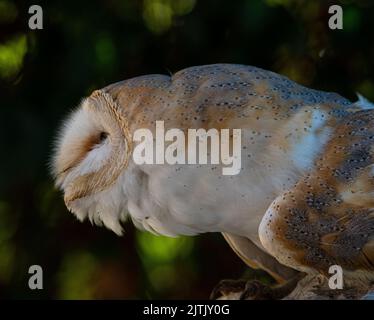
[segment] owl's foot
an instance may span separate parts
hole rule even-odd
[[[227,295],[231,293],[239,293],[244,291],[247,281],[245,280],[234,280],[228,279],[226,280],[222,280],[215,286],[210,295],[210,300],[215,300],[220,297],[223,296]]]
[[[271,286],[264,284],[257,280],[222,280],[213,290],[210,296],[210,299],[216,299],[222,296],[227,295],[231,293],[240,293],[239,300],[274,300],[281,299],[285,297],[291,293],[296,287],[298,282],[300,279],[306,275],[301,274],[296,277],[281,285]]]
[[[239,300],[271,300],[283,298],[275,294],[274,288],[273,288],[268,285],[264,284],[257,280],[252,280],[247,282],[243,291],[240,296]]]

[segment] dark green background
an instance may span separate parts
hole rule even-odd
[[[125,225],[126,234],[121,238],[102,228],[92,227],[88,222],[81,224],[65,209],[61,194],[55,190],[47,168],[57,128],[61,121],[82,98],[93,90],[114,82],[139,75],[153,73],[172,73],[188,66],[224,62],[254,65],[287,75],[292,79],[313,88],[335,91],[353,100],[357,91],[374,100],[374,1],[254,0],[184,0],[33,1],[29,3],[24,1],[0,0],[0,148],[1,152],[0,193],[0,298],[206,298],[214,285],[222,278],[236,278],[242,276],[246,268],[217,233],[191,238],[169,239],[135,231],[130,222]],[[331,31],[328,27],[328,4],[340,4],[344,10],[344,30]],[[32,291],[27,286],[29,265],[40,264],[44,271],[44,290]],[[44,30],[28,30],[28,9],[31,4],[40,4],[44,11]],[[249,277],[263,275],[247,271]]]

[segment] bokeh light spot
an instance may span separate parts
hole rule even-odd
[[[110,36],[103,34],[98,37],[95,46],[96,59],[100,67],[106,68],[109,67],[113,66],[116,62],[117,58],[117,54],[115,46]]]
[[[361,17],[360,12],[355,8],[352,7],[344,9],[343,20],[343,30],[351,32],[356,30],[359,29],[361,22]]]
[[[143,17],[148,28],[153,32],[157,34],[161,33],[167,30],[171,26],[172,20],[172,10],[169,3],[167,1],[153,0],[146,0],[144,6]]]
[[[176,15],[184,15],[190,13],[193,9],[195,5],[196,1],[197,0],[175,0],[171,2],[173,11]]]
[[[143,6],[143,18],[147,27],[151,31],[156,34],[161,34],[169,29],[172,25],[174,16],[180,16],[185,15],[191,12],[195,6],[196,0],[145,0]]]
[[[156,236],[149,233],[143,232],[137,232],[137,242],[140,253],[143,258],[152,262],[170,262],[174,260],[179,257],[184,257],[190,253],[193,247],[193,238],[187,237],[183,237],[173,238],[161,236]]]
[[[25,35],[19,35],[10,40],[4,44],[0,44],[0,78],[9,78],[15,76],[19,72],[22,67],[23,63],[23,59],[27,51],[27,43]]]
[[[59,288],[58,299],[89,299],[94,298],[94,275],[97,263],[94,256],[87,252],[76,252],[71,254],[66,255],[63,261],[58,279]]]

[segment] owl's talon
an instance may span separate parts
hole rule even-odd
[[[295,277],[284,283],[280,285],[270,286],[261,282],[257,280],[224,280],[220,281],[218,285],[214,288],[210,296],[210,299],[216,299],[222,296],[227,295],[231,293],[241,293],[239,299],[240,300],[271,300],[282,299],[290,294],[296,287],[298,283],[301,279],[305,277],[305,273],[298,273]]]
[[[245,288],[247,281],[245,280],[230,280],[224,279],[226,280],[221,280],[214,288],[211,293],[209,299],[211,300],[215,300],[220,297],[226,295],[230,293],[242,292]]]
[[[258,300],[269,299],[273,299],[272,292],[272,288],[267,285],[264,284],[257,280],[251,280],[246,283],[244,290],[241,295],[239,299],[240,300]]]
[[[272,289],[268,286],[264,284],[257,280],[221,280],[213,290],[210,296],[210,299],[213,300],[231,293],[241,293],[239,300],[253,300],[272,299],[271,291]]]

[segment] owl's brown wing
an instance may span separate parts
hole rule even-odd
[[[352,278],[374,280],[374,172],[373,168],[374,156],[374,111],[368,110],[354,113],[342,121],[336,129],[334,137],[326,146],[323,154],[316,165],[316,170],[302,178],[294,187],[277,198],[269,208],[260,226],[260,240],[267,250],[281,262],[300,271],[328,274],[329,268],[333,265],[339,265],[346,271],[346,275]]]

